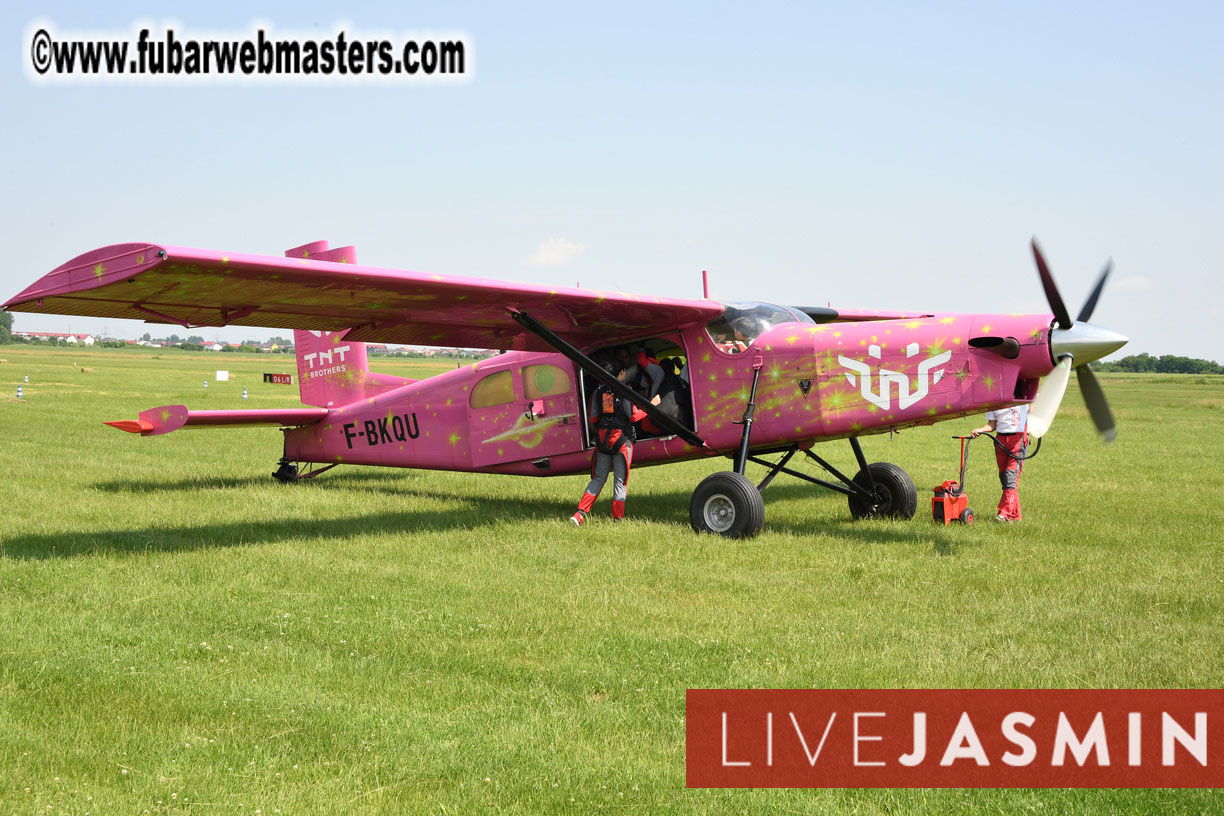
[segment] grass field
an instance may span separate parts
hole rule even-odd
[[[92,352],[0,346],[3,528],[0,532],[0,813],[691,813],[1219,813],[1220,792],[1160,790],[687,790],[684,786],[684,693],[687,688],[1224,687],[1224,490],[1213,458],[1224,443],[1224,377],[1102,375],[1120,427],[1117,445],[1100,446],[1073,385],[1041,454],[1025,467],[1022,524],[939,528],[929,520],[929,487],[956,474],[956,434],[982,418],[864,440],[867,455],[906,467],[920,488],[919,514],[913,521],[852,523],[843,498],[781,476],[766,493],[766,533],[746,543],[695,536],[686,522],[689,493],[726,460],[635,470],[626,525],[609,522],[606,496],[580,531],[566,521],[585,482],[343,467],[310,482],[284,486],[269,478],[281,449],[276,429],[193,431],[142,440],[101,425],[156,405],[182,403],[197,408],[296,406],[297,387],[263,385],[259,372],[292,370],[292,358],[153,350]],[[984,517],[999,497],[992,459],[984,442],[973,450],[967,490]],[[385,372],[423,377],[446,366],[376,361]],[[846,469],[853,463],[848,446],[837,442],[820,451]],[[212,382],[218,366],[232,370],[230,383]]]

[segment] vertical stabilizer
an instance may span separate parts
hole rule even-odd
[[[411,383],[412,379],[369,372],[365,343],[343,340],[347,330],[336,332],[295,330],[294,334],[301,399],[304,404],[321,407],[339,407]],[[327,241],[318,241],[287,250],[285,256],[338,263],[356,263],[356,253],[353,246],[329,249]]]

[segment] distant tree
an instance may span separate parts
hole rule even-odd
[[[289,340],[279,336],[271,337],[270,343],[274,344],[282,347],[292,345],[292,342]]]
[[[12,331],[13,317],[11,313],[0,309],[0,344],[6,344],[12,342]]]
[[[147,332],[139,339],[146,341],[147,342],[148,342],[152,340],[151,334]]]
[[[1109,372],[1156,373],[1220,374],[1224,372],[1224,368],[1213,361],[1176,355],[1163,355],[1158,358],[1145,353],[1124,357],[1118,360],[1094,365],[1098,370]]]
[[[172,334],[167,338],[167,342],[171,344],[177,344],[183,341],[177,334]]]
[[[187,338],[186,342],[191,343],[203,345],[205,343],[203,336],[193,335]]]
[[[185,342],[179,343],[179,348],[183,350],[194,351],[203,351],[204,349],[203,345],[199,343]]]

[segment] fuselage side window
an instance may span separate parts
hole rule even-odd
[[[472,388],[470,398],[470,407],[475,408],[485,408],[513,402],[515,398],[512,375],[510,369],[496,372],[485,377]]]
[[[525,398],[531,400],[563,394],[569,391],[571,387],[570,376],[562,369],[553,365],[542,364],[525,366],[523,370],[523,375]]]

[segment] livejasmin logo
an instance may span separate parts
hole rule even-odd
[[[898,408],[904,411],[927,396],[930,385],[939,383],[945,370],[936,368],[951,360],[951,351],[945,351],[919,362],[915,388],[911,392],[909,376],[903,373],[880,367],[878,390],[872,389],[871,364],[839,355],[838,362],[853,372],[844,375],[851,386],[859,384],[861,393],[864,399],[884,410],[891,410],[891,395],[895,385],[898,398]],[[877,360],[881,360],[881,346],[872,344],[868,349],[868,356]],[[910,343],[906,348],[906,357],[911,358],[919,352],[919,343]]]
[[[687,697],[686,777],[690,787],[1223,787],[1224,781],[1220,752],[1224,747],[1220,720],[1224,715],[1224,690],[800,690],[782,691],[689,690]]]

